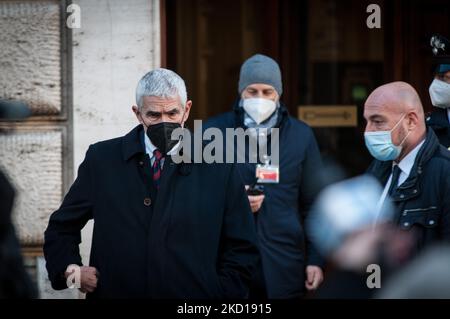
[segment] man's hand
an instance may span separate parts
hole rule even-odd
[[[80,286],[79,290],[84,293],[91,293],[96,289],[99,273],[95,267],[80,266]],[[65,275],[66,278],[74,272],[67,272],[66,270]]]
[[[310,265],[306,267],[306,276],[307,278],[305,282],[305,286],[309,291],[314,290],[316,290],[323,280],[323,272],[321,268],[317,266]]]
[[[248,197],[250,204],[252,212],[255,213],[259,211],[262,205],[265,195],[259,195],[255,196],[249,195]]]
[[[266,195],[248,195],[249,202],[253,213],[257,213],[260,209],[264,200],[265,196]],[[250,187],[247,185],[245,185],[245,188],[246,190]]]

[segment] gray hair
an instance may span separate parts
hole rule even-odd
[[[185,107],[187,100],[187,93],[184,80],[176,73],[170,70],[162,68],[158,68],[149,72],[142,77],[137,86],[136,91],[136,102],[138,107],[142,109],[142,100],[144,96],[154,96],[162,98],[170,98],[179,97],[183,108]]]

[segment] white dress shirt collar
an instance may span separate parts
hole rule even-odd
[[[402,175],[406,178],[403,178],[403,181],[399,180],[399,185],[408,177],[415,162],[415,160],[419,151],[423,144],[424,144],[425,140],[421,142],[410,152],[398,163],[398,167],[402,170]],[[392,165],[396,165],[395,161]]]

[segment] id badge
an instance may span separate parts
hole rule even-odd
[[[279,167],[274,165],[270,165],[267,163],[263,165],[259,164],[256,167],[256,173],[257,183],[279,183]]]

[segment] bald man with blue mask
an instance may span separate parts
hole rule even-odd
[[[378,203],[378,208],[380,212],[385,204],[393,204],[395,212],[391,221],[404,231],[414,231],[416,236],[418,251],[429,244],[441,241],[450,241],[450,174],[450,152],[440,144],[434,132],[426,127],[423,108],[419,96],[412,86],[404,82],[394,82],[382,86],[374,90],[367,99],[364,108],[364,117],[367,122],[364,136],[367,148],[375,160],[368,169],[368,173],[374,175],[383,186],[384,190]]]

